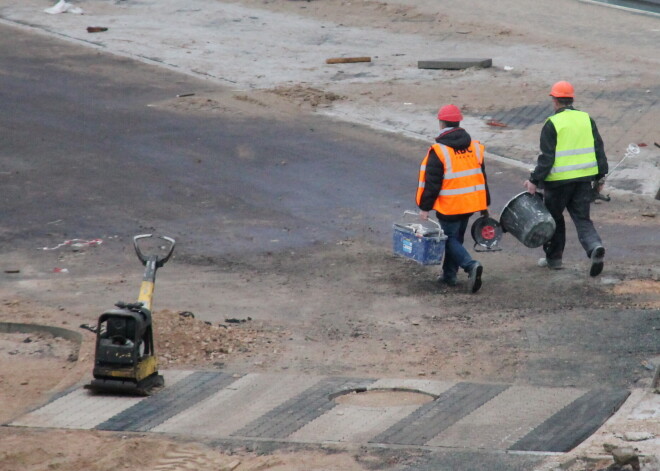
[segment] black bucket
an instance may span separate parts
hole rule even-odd
[[[512,235],[526,246],[530,248],[535,248],[540,246],[547,242],[555,232],[556,224],[554,220],[544,204],[541,195],[537,193],[533,195],[525,191],[515,196],[507,203],[502,211],[500,218],[500,223],[504,231],[511,233]]]

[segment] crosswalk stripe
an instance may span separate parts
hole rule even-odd
[[[135,404],[95,427],[100,430],[115,431],[147,431],[186,409],[192,407],[201,400],[232,383],[238,378],[222,372],[207,372],[203,371],[193,373],[184,380],[168,388]]]
[[[317,384],[289,400],[231,435],[236,436],[280,439],[286,438],[309,422],[322,415],[329,410],[335,407],[336,403],[330,399],[331,395],[339,391],[365,388],[375,380],[368,380],[340,378],[324,378]]]
[[[527,386],[513,386],[458,421],[428,442],[429,446],[455,447],[462,448],[469,444],[470,447],[492,450],[506,450],[522,437],[527,434],[546,419],[583,394],[586,391],[572,388],[542,388]]]
[[[598,389],[588,391],[571,403],[553,415],[509,448],[518,451],[536,451],[567,452],[573,448],[596,431],[623,403],[630,393],[626,390],[609,390]]]
[[[566,452],[589,436],[619,408],[630,393],[625,390],[559,388],[391,378],[371,379],[251,373],[244,375],[213,371],[164,371],[166,387],[148,398],[95,394],[80,387],[55,395],[51,401],[8,424],[12,426],[125,431],[146,431],[203,436],[232,440],[266,440],[308,443],[337,442],[499,451],[544,452]],[[398,402],[395,392],[427,394],[426,398]],[[368,393],[343,400],[339,399],[344,393]]]
[[[372,439],[371,443],[397,444],[404,445],[424,445],[444,430],[503,391],[507,389],[507,385],[465,383],[459,383],[443,393],[434,401],[421,406],[410,415],[397,424]]]
[[[321,378],[307,375],[248,374],[190,409],[167,420],[152,430],[156,432],[181,433],[196,435],[218,436],[226,437],[290,399],[316,384]]]

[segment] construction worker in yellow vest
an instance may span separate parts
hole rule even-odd
[[[538,157],[536,166],[529,178],[522,183],[529,193],[535,194],[538,186],[542,185],[544,202],[556,223],[556,232],[543,247],[546,256],[538,261],[539,266],[561,270],[566,238],[563,211],[567,209],[575,225],[579,240],[590,261],[589,275],[598,276],[603,271],[605,250],[601,239],[590,218],[590,208],[594,186],[599,192],[608,170],[608,164],[602,140],[595,123],[586,112],[576,110],[573,106],[574,96],[574,87],[564,80],[553,84],[550,94],[552,98],[555,114],[548,118],[541,131],[540,142],[541,153]]]
[[[463,244],[468,221],[474,212],[480,211],[485,216],[490,200],[484,164],[484,146],[478,141],[472,140],[470,136],[460,125],[463,117],[459,108],[454,105],[447,105],[440,108],[438,115],[440,134],[428,151],[420,166],[418,188],[416,198],[421,220],[428,220],[430,210],[434,210],[444,233],[447,237],[441,275],[437,281],[449,286],[456,286],[459,267],[468,274],[467,291],[475,294],[482,285],[481,279],[483,268],[479,261],[473,260]]]

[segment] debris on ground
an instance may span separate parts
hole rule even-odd
[[[67,240],[53,247],[44,247],[40,250],[49,251],[56,250],[60,248],[65,246],[69,246],[75,251],[85,247],[89,247],[101,245],[103,242],[103,240],[99,238],[88,240],[76,238]]]
[[[336,101],[344,99],[344,97],[335,93],[318,89],[316,88],[297,85],[292,86],[283,86],[277,87],[268,91],[273,94],[281,97],[289,99],[302,104],[307,104],[314,108],[321,106],[327,106]]]
[[[488,126],[497,127],[507,127],[507,124],[501,122],[493,119],[486,121],[486,123]]]
[[[97,333],[97,326],[93,326],[89,324],[85,323],[78,326],[81,328],[89,331],[95,334]]]
[[[634,471],[640,471],[641,468],[640,465],[639,457],[636,450],[631,447],[617,447],[611,450],[614,461],[617,465],[622,466],[630,465]]]
[[[250,325],[248,328],[245,319],[236,319],[235,326],[217,325],[195,318],[194,314],[188,311],[176,312],[168,310],[154,312],[153,322],[155,330],[156,353],[160,360],[163,367],[182,366],[207,366],[211,363],[218,365],[231,354],[240,353],[245,354],[255,347],[273,342],[271,338],[278,335],[272,331],[266,332],[259,326]]]
[[[326,60],[327,65],[328,64],[351,63],[367,62],[371,62],[371,57],[348,57],[344,58],[330,58]]]
[[[9,355],[3,359],[22,357],[23,358],[36,359],[55,358],[64,359],[68,361],[75,361],[76,357],[75,353],[76,349],[76,345],[70,341],[46,332],[33,332],[29,333],[0,333],[0,356]]]
[[[43,11],[49,14],[55,14],[66,13],[66,12],[74,14],[84,14],[83,10],[79,7],[77,7],[70,3],[63,0],[59,0],[55,5]]]
[[[457,70],[466,69],[474,67],[479,68],[490,68],[492,65],[492,59],[488,58],[480,58],[476,59],[466,58],[451,58],[453,59],[431,60],[426,60],[418,61],[418,69],[434,69]]]
[[[616,434],[617,438],[620,438],[626,441],[643,441],[655,438],[655,434],[648,432],[625,432],[620,435]]]
[[[249,321],[253,320],[251,319],[253,318],[249,317],[246,319],[230,318],[226,318],[225,321],[227,323],[243,323]]]

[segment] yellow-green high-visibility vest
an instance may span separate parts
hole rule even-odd
[[[595,145],[590,116],[585,112],[567,109],[548,118],[553,124],[556,130],[557,136],[554,165],[545,180],[552,181],[569,180],[598,174],[598,168],[595,150]]]

